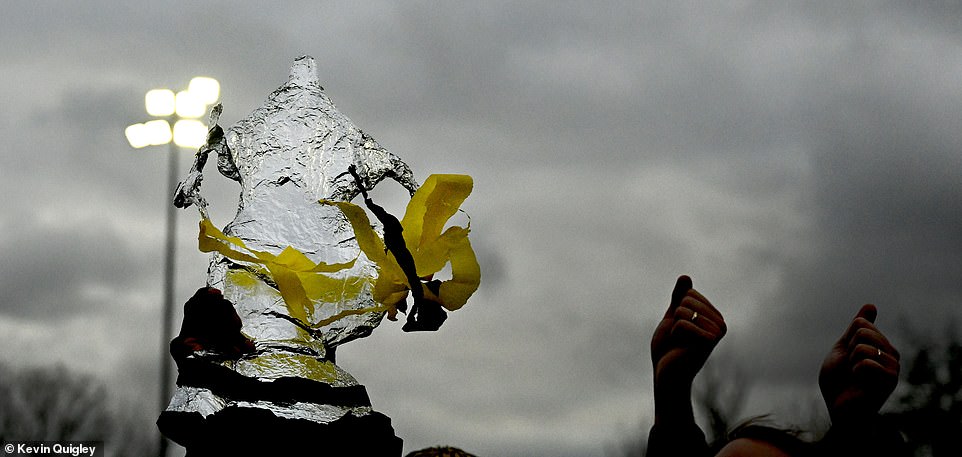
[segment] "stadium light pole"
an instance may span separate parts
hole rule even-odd
[[[163,279],[163,312],[161,336],[160,408],[165,409],[171,394],[170,380],[172,369],[167,347],[172,337],[174,306],[175,241],[176,211],[171,200],[176,189],[180,148],[198,148],[205,143],[208,128],[199,120],[207,111],[207,107],[218,101],[220,88],[218,81],[208,77],[194,77],[186,90],[175,93],[168,89],[155,89],[148,92],[145,97],[146,111],[154,120],[128,126],[124,132],[131,146],[137,148],[168,144],[168,192],[165,200],[166,216],[166,234]],[[159,457],[165,457],[167,453],[167,441],[161,434],[159,446]]]

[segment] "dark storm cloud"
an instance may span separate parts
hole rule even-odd
[[[813,164],[818,208],[812,229],[811,256],[788,269],[782,291],[772,302],[783,307],[776,315],[794,323],[789,345],[818,335],[828,343],[862,303],[873,302],[881,307],[880,321],[891,333],[900,329],[896,323],[901,317],[918,325],[930,326],[953,314],[962,295],[962,269],[958,260],[962,257],[962,191],[962,164],[959,159],[962,145],[958,138],[941,138],[900,110],[891,111],[879,106],[869,106],[855,122],[835,124],[840,127],[818,151]],[[834,323],[830,335],[821,331],[826,323]],[[872,121],[879,116],[892,116],[892,122]]]
[[[0,315],[48,321],[72,318],[76,315],[109,311],[116,308],[119,303],[101,302],[102,297],[89,292],[101,288],[112,288],[122,284],[132,288],[142,287],[143,279],[160,265],[135,256],[122,238],[106,229],[66,225],[63,220],[38,221],[32,219],[30,214],[23,214],[23,219],[6,222],[3,227],[8,236],[0,236],[0,249],[4,254],[0,269],[0,288],[3,292],[3,298],[0,302]]]
[[[862,303],[873,302],[880,306],[880,325],[899,341],[902,321],[938,329],[945,318],[953,314],[962,296],[962,224],[962,137],[957,113],[962,105],[962,92],[958,87],[960,57],[947,49],[959,50],[962,40],[958,32],[919,21],[919,16],[873,14],[847,22],[847,39],[810,74],[801,76],[807,97],[797,107],[797,139],[809,153],[811,206],[806,255],[785,262],[784,280],[777,293],[767,299],[769,319],[786,322],[786,331],[762,332],[752,342],[759,347],[766,341],[779,341],[783,352],[766,354],[772,373],[792,382],[811,378],[813,368]],[[790,347],[806,347],[804,341],[819,341],[817,351],[789,351]]]
[[[821,2],[789,7],[751,2],[705,5],[699,2],[646,5],[635,2],[445,5],[427,1],[352,6],[295,2],[260,7],[252,3],[156,5],[16,2],[6,6],[0,24],[4,108],[0,113],[0,130],[8,145],[0,154],[0,189],[6,197],[0,219],[2,325],[43,324],[50,313],[94,320],[121,305],[102,298],[123,289],[137,295],[138,313],[97,323],[50,324],[41,336],[68,329],[77,341],[89,341],[91,329],[105,329],[86,349],[86,360],[110,358],[116,372],[153,363],[155,348],[139,341],[156,314],[166,168],[163,147],[132,151],[121,136],[124,125],[146,119],[141,103],[145,88],[182,85],[196,72],[222,80],[225,126],[245,116],[285,80],[292,59],[303,52],[317,57],[321,82],[340,109],[423,176],[435,172],[467,172],[475,177],[475,192],[466,203],[485,280],[478,295],[434,336],[409,338],[390,325],[342,349],[338,361],[368,387],[377,408],[390,414],[409,446],[437,444],[440,439],[489,455],[598,455],[613,434],[647,420],[648,338],[676,275],[688,272],[731,321],[725,357],[771,367],[753,382],[765,396],[786,384],[812,384],[818,360],[861,302],[876,301],[887,330],[901,314],[948,316],[960,296],[962,144],[958,11],[948,6]],[[178,296],[187,296],[204,280],[205,256],[195,250],[196,212],[181,212]],[[237,186],[212,173],[205,186],[219,225],[231,218]],[[149,378],[125,375],[131,384],[150,384]]]
[[[862,301],[883,301],[866,297],[908,295],[938,285],[914,286],[921,271],[910,266],[920,260],[958,257],[956,197],[946,187],[959,180],[952,126],[959,100],[937,92],[959,78],[953,67],[926,55],[910,57],[914,50],[955,43],[953,36],[930,35],[924,24],[903,20],[898,11],[870,11],[826,5],[810,11],[721,8],[717,11],[658,15],[632,38],[643,43],[625,53],[597,34],[551,34],[565,22],[552,12],[544,13],[546,25],[523,40],[505,42],[503,56],[491,55],[492,68],[506,74],[474,109],[499,118],[500,128],[515,136],[506,150],[482,152],[523,168],[529,162],[548,168],[560,163],[606,170],[621,164],[649,168],[668,163],[711,185],[691,190],[721,192],[727,200],[658,191],[665,204],[688,202],[698,238],[684,238],[687,228],[679,224],[665,245],[640,223],[652,215],[621,206],[617,176],[580,175],[582,188],[574,191],[535,180],[530,186],[509,186],[534,202],[510,200],[536,237],[522,237],[550,274],[569,279],[558,290],[531,301],[513,300],[537,307],[557,307],[562,317],[583,303],[620,303],[628,293],[572,294],[572,289],[631,288],[630,282],[598,281],[613,272],[602,262],[591,262],[608,242],[639,254],[607,260],[621,266],[643,261],[657,271],[698,265],[707,289],[750,299],[757,313],[729,312],[740,335],[730,338],[735,360],[761,360],[752,376],[780,375],[778,382],[811,385],[819,360]],[[603,379],[627,379],[645,364],[627,363],[614,352],[587,349],[621,347],[611,320],[583,314],[575,326],[559,316],[522,312],[521,322],[543,319],[534,338],[555,347],[547,327],[573,338],[568,343],[587,352],[578,365],[593,370],[567,374],[593,386]],[[700,255],[706,234],[725,255],[706,265],[685,255]],[[596,58],[597,78],[578,78],[579,63]],[[934,195],[949,194],[944,202],[930,205],[948,211],[949,217],[919,207]],[[734,270],[740,283],[720,286],[711,280],[724,275],[719,268]],[[757,238],[729,251],[723,248],[746,230]],[[515,280],[535,289],[529,269],[514,267]],[[904,166],[905,160],[941,164],[930,169]],[[643,320],[617,306],[615,317]],[[556,393],[576,389],[574,384],[555,383]],[[442,86],[448,102],[464,98]],[[620,69],[624,75],[622,86],[610,82]],[[639,328],[629,325],[619,331],[638,336]],[[655,30],[665,39],[640,39]],[[797,220],[798,229],[786,229],[785,221]],[[537,401],[527,407],[549,414]],[[437,66],[440,73],[451,72],[450,64]],[[907,244],[893,252],[890,242]],[[575,329],[598,337],[579,336]],[[878,34],[893,29],[897,36]]]
[[[750,141],[749,131],[732,128],[753,123],[762,128],[770,117],[740,80],[736,64],[698,47],[683,33],[702,26],[703,17],[663,19],[657,8],[641,8],[634,4],[556,8],[516,5],[507,8],[446,10],[435,5],[406,5],[380,19],[391,26],[371,28],[380,46],[372,51],[372,60],[383,54],[393,55],[379,65],[384,70],[372,74],[357,64],[353,65],[365,74],[349,88],[366,95],[360,113],[380,111],[403,122],[418,121],[441,130],[467,123],[487,127],[509,141],[504,147],[481,147],[476,153],[522,166],[550,157],[581,164],[600,154],[607,165],[661,158],[667,145],[677,148],[679,141],[715,145],[737,134]],[[403,100],[417,100],[415,110]],[[443,141],[426,147],[444,146]]]

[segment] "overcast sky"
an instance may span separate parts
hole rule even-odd
[[[406,451],[447,443],[484,456],[600,456],[632,434],[646,434],[651,420],[649,338],[678,274],[685,274],[725,314],[729,329],[718,356],[745,369],[755,390],[748,415],[782,411],[803,393],[814,396],[816,371],[824,353],[863,302],[880,307],[879,325],[896,339],[906,325],[938,334],[958,313],[962,283],[962,9],[940,2],[914,2],[909,8],[883,2],[809,2],[795,9],[754,2],[513,2],[284,2],[63,2],[7,1],[0,17],[0,193],[0,361],[17,365],[59,363],[106,378],[118,397],[156,417],[161,277],[166,186],[166,147],[131,150],[122,134],[125,125],[146,120],[142,94],[153,87],[183,88],[194,75],[214,76],[222,83],[223,126],[244,118],[286,80],[291,61],[302,53],[316,57],[322,85],[342,112],[410,165],[420,180],[433,172],[467,173],[475,178],[475,191],[465,203],[485,278],[476,296],[435,334],[406,334],[388,321],[370,337],[339,348],[338,363],[366,385],[376,409],[390,416]],[[196,249],[196,210],[179,212],[177,298],[182,304],[206,279],[206,256]],[[236,184],[211,173],[205,183],[216,224],[228,223],[236,206]],[[375,195],[403,213],[403,190],[389,182]],[[190,151],[181,156],[182,176],[190,166]]]

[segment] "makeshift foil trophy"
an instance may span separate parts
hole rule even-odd
[[[461,308],[480,284],[480,270],[468,238],[469,227],[445,226],[472,190],[472,179],[465,175],[432,175],[419,187],[409,167],[338,112],[319,84],[314,60],[306,56],[296,59],[287,82],[271,94],[264,105],[225,132],[217,123],[222,106],[213,108],[207,142],[198,152],[189,174],[176,191],[175,204],[182,208],[194,205],[201,213],[199,249],[211,253],[206,286],[187,302],[181,334],[171,342],[171,352],[178,366],[177,389],[157,423],[165,435],[191,450],[224,453],[226,445],[247,451],[263,441],[305,440],[317,445],[315,455],[400,455],[401,445],[387,417],[373,410],[364,387],[334,363],[336,346],[369,335],[385,316],[394,321],[399,312],[406,312],[404,331],[437,330],[449,312]],[[234,219],[221,231],[211,222],[200,188],[209,155],[216,154],[219,173],[240,183],[239,207]],[[373,202],[367,192],[389,177],[411,192],[411,200],[401,221]],[[364,208],[349,202],[360,194],[381,228],[378,234]],[[449,265],[451,277],[445,281],[433,277]]]

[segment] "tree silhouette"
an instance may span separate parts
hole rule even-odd
[[[903,359],[903,392],[898,399],[897,406],[891,416],[901,429],[916,456],[955,457],[962,455],[962,442],[959,438],[962,434],[962,342],[951,328],[941,343],[926,342],[916,343],[918,347],[907,361]]]
[[[962,457],[962,403],[962,340],[952,326],[940,341],[909,329],[903,329],[911,343],[909,348],[903,352],[900,386],[885,415],[902,433],[916,457]],[[708,365],[696,381],[693,402],[709,441],[724,437],[739,418],[749,386],[735,363]],[[627,437],[610,454],[620,456],[644,456],[646,444],[641,434]],[[815,413],[809,421],[816,429],[821,428]]]
[[[713,443],[727,438],[728,432],[740,421],[750,387],[742,369],[734,362],[727,360],[720,360],[716,363],[710,363],[702,370],[693,390],[693,402],[695,410],[699,412],[706,426],[704,432],[709,443]]]
[[[106,385],[90,376],[72,372],[63,366],[16,369],[0,363],[0,442],[19,441],[104,441],[108,457],[155,455],[155,440],[150,435],[151,424],[147,423],[134,412],[120,412],[110,406]]]

